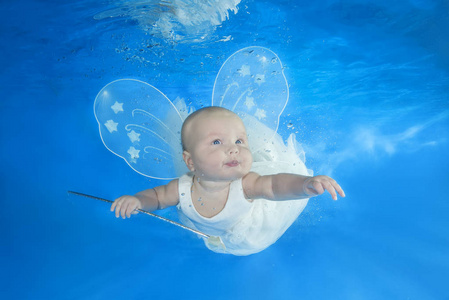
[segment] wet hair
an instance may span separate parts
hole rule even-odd
[[[235,113],[225,108],[217,106],[208,106],[210,107],[205,107],[198,110],[192,113],[184,120],[181,131],[181,139],[182,147],[183,151],[187,150],[186,147],[185,135],[187,128],[188,125],[197,117],[205,113],[209,113],[226,112],[231,114],[237,116]]]

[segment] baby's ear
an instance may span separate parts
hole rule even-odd
[[[183,154],[183,159],[186,165],[191,172],[195,171],[195,170],[192,158],[191,159],[191,155],[188,151],[184,151]]]

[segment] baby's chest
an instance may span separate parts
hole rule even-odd
[[[204,217],[209,218],[213,217],[220,213],[225,208],[227,201],[227,197],[220,195],[210,196],[198,195],[192,192],[192,202],[195,209],[200,215]]]

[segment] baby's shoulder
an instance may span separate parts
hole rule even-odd
[[[272,199],[272,181],[273,175],[261,175],[255,172],[251,172],[246,175],[242,180],[242,186],[246,197],[252,199],[257,199],[261,198],[266,199]]]
[[[245,192],[249,190],[252,190],[258,180],[261,176],[257,173],[253,172],[249,172],[249,173],[242,177],[242,186]]]
[[[248,173],[242,177],[242,182],[249,182],[253,180],[258,180],[256,179],[260,177],[260,175],[258,173],[254,172],[250,172]]]

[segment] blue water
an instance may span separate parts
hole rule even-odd
[[[162,5],[148,1],[49,1],[24,0],[0,2],[0,79],[1,195],[0,298],[9,299],[448,299],[449,257],[449,203],[446,196],[449,185],[449,7],[448,1],[413,0],[405,1],[323,1],[242,1],[234,12],[231,8],[221,8],[230,15],[216,21],[216,14],[200,15],[200,6],[193,6],[194,13],[186,17],[193,25],[173,14],[183,3],[170,1]],[[137,174],[104,147],[100,139],[92,107],[97,92],[110,81],[122,78],[134,78],[151,83],[173,100],[182,97],[197,107],[210,103],[213,82],[221,64],[235,51],[251,45],[266,47],[277,53],[285,66],[285,74],[290,85],[290,101],[281,119],[280,132],[285,138],[294,131],[306,151],[307,165],[317,174],[330,174],[344,186],[347,197],[334,203],[327,195],[313,199],[298,220],[277,243],[261,253],[246,257],[225,256],[209,252],[194,235],[143,214],[125,221],[115,219],[104,203],[67,195],[66,190],[74,190],[112,199],[125,193],[133,193],[160,183]],[[176,219],[175,211],[169,210],[160,214]],[[165,18],[172,29],[159,22]]]

